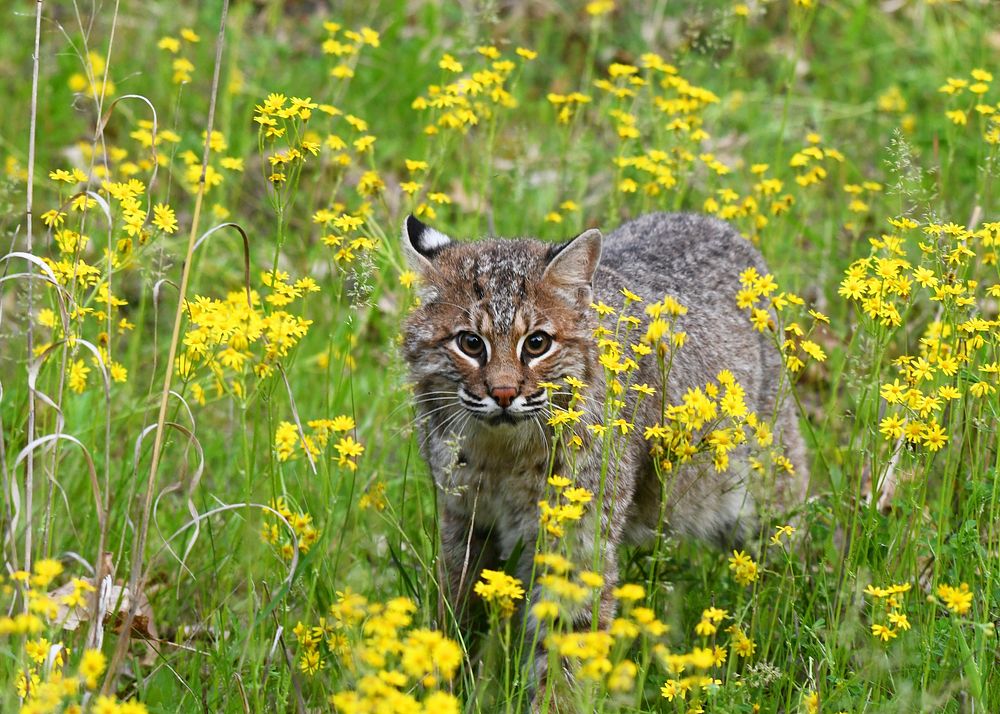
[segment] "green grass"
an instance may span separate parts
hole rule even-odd
[[[23,567],[29,531],[32,559],[57,558],[66,570],[38,592],[92,574],[102,540],[97,515],[107,505],[105,543],[116,583],[127,585],[134,561],[141,562],[158,643],[132,642],[105,690],[156,712],[321,710],[330,695],[355,688],[361,674],[323,643],[323,670],[308,675],[299,666],[309,647],[293,632],[299,622],[315,627],[347,588],[378,604],[403,595],[415,602],[412,627],[435,629],[460,644],[466,656],[451,682],[438,683],[472,713],[527,707],[516,615],[509,633],[502,618],[472,634],[456,626],[439,596],[434,488],[420,455],[399,347],[400,323],[413,299],[396,237],[403,217],[423,202],[437,211],[431,222],[454,236],[531,235],[557,240],[654,210],[718,211],[760,246],[780,286],[831,318],[828,326],[797,308],[782,312],[782,325],[796,319],[828,356],[791,375],[812,457],[811,499],[794,514],[767,519],[756,558],[761,577],[747,588],[735,582],[724,551],[668,538],[666,549],[622,553],[622,582],[653,583],[644,601],[671,630],[610,651],[610,664],[635,660],[638,673],[629,691],[609,694],[607,678],[580,691],[587,710],[683,712],[695,697],[708,712],[806,711],[815,692],[823,712],[994,711],[1000,704],[996,624],[1000,617],[1000,519],[997,267],[996,128],[975,103],[1000,109],[999,8],[988,1],[875,3],[859,0],[750,3],[746,18],[730,2],[626,3],[598,18],[561,4],[436,4],[390,0],[326,17],[293,3],[236,4],[226,23],[214,126],[228,145],[209,157],[222,182],[206,191],[198,224],[193,226],[198,194],[183,154],[198,171],[210,99],[220,3],[78,6],[65,2],[42,5],[37,112],[31,112],[34,5],[6,9],[0,68],[6,110],[0,113],[0,252],[27,250],[26,198],[30,126],[35,125],[33,254],[79,268],[81,259],[105,282],[109,242],[121,262],[112,270],[113,324],[125,317],[135,329],[111,333],[111,358],[129,372],[105,400],[98,364],[82,343],[68,344],[39,311],[58,311],[57,289],[39,279],[15,278],[0,283],[0,458],[5,485],[3,607],[20,613],[25,588],[6,576]],[[251,289],[271,295],[261,276],[275,267],[320,288],[283,306],[260,302],[261,317],[286,312],[313,322],[287,354],[268,360],[263,340],[250,345],[245,368],[222,367],[222,389],[204,361],[172,381],[165,428],[146,548],[134,553],[155,436],[136,441],[157,419],[187,240],[227,220],[247,232]],[[90,147],[106,147],[112,179],[151,182],[150,150],[133,137],[151,109],[127,94],[143,95],[156,109],[160,142],[156,183],[138,201],[170,204],[180,225],[172,234],[148,224],[126,252],[126,210],[112,199],[111,232],[100,204],[83,213],[64,206],[85,185],[53,182],[50,170],[80,168],[101,188]],[[494,44],[514,65],[503,85],[517,106],[474,106],[476,126],[425,134],[442,111],[410,108],[428,90],[490,65],[474,48]],[[923,437],[901,448],[878,432],[883,418],[905,411],[880,396],[880,386],[906,380],[895,360],[925,356],[934,370],[918,391],[955,387],[959,397],[907,419],[941,424],[949,440],[934,452]],[[901,319],[887,326],[837,292],[854,260],[891,253],[869,241],[896,234],[912,292],[887,298]],[[227,315],[245,308],[244,253],[239,232],[225,227],[195,252],[186,296],[230,301]],[[653,646],[678,654],[731,642],[730,624],[752,637],[756,652],[709,670],[721,683],[683,702],[660,696],[669,674]],[[677,93],[653,84],[619,100],[594,85],[615,63],[640,65],[645,52],[656,52],[690,84],[718,99],[661,113],[655,99]],[[76,674],[88,630],[64,631],[56,618],[32,636],[0,633],[0,711],[18,710],[17,673],[30,665],[52,679],[26,652],[39,636],[70,648],[66,676]],[[338,461],[337,432],[310,465],[300,445],[283,461],[275,437],[296,416],[303,423],[347,414],[357,423],[348,433],[365,447],[354,469]],[[338,107],[339,117],[314,108],[308,122],[287,120],[287,136],[273,141],[260,134],[254,111],[273,91]],[[360,48],[351,80],[329,76],[340,60],[323,52],[324,19],[350,30],[374,27],[381,46]],[[91,286],[68,280],[67,294],[94,313],[71,318],[70,335],[102,348],[108,309]],[[308,136],[336,134],[347,144],[292,163],[275,194],[266,157]],[[264,506],[281,497],[319,532],[293,565],[280,548],[288,532]],[[910,583],[901,603],[911,626],[885,644],[871,634],[889,611],[864,588]],[[106,59],[115,90],[103,99],[71,88],[89,50]],[[654,196],[643,192],[649,175],[614,161],[661,149],[671,177]],[[64,253],[39,216],[62,206],[68,227],[91,238],[83,250]],[[58,433],[74,437],[34,450],[33,509],[26,511],[26,464],[15,460],[32,439]],[[883,512],[863,498],[864,474],[879,482],[890,469],[900,483]],[[940,93],[949,76],[973,83],[976,67],[997,75],[982,95]],[[965,583],[973,596],[967,613],[949,612],[938,587]],[[29,394],[28,326],[35,344],[55,343],[38,368],[37,397]],[[345,231],[313,220],[321,209],[365,215],[363,226]],[[913,276],[922,266],[941,284],[968,289],[940,300]],[[590,96],[563,125],[549,94]],[[729,611],[715,636],[694,633],[710,605]],[[338,261],[328,235],[373,239]],[[408,159],[428,162],[414,197],[404,192]],[[936,240],[922,229],[950,222],[974,231]],[[630,112],[639,136],[620,137],[612,110]],[[798,531],[784,547],[767,544],[774,528],[790,521]],[[62,369],[78,361],[90,371],[78,394]],[[813,144],[836,153],[792,167],[797,153]],[[112,619],[105,624],[103,652],[111,664],[119,637]],[[371,169],[385,189],[360,196],[357,184]],[[191,60],[190,82],[173,82],[175,57]],[[13,256],[0,267],[8,276],[28,270],[26,259]],[[438,66],[444,52],[465,65],[461,76]],[[753,186],[768,177],[783,182],[772,198]],[[355,657],[361,635],[350,627],[329,633],[347,637]],[[795,181],[816,165],[827,173],[809,186]],[[432,689],[410,681],[402,689],[422,700]],[[156,47],[163,36],[179,38],[179,54]],[[265,543],[260,530],[276,524],[280,542]],[[887,221],[904,215],[920,226],[896,229]],[[359,153],[351,143],[367,134],[377,142]],[[87,461],[91,459],[102,505],[96,506]],[[243,159],[243,171],[223,168],[222,157]],[[938,358],[966,354],[953,371]],[[342,114],[363,118],[368,129],[351,127]],[[201,41],[180,40],[180,28],[192,28]],[[968,110],[964,127],[944,112]],[[775,216],[774,201],[788,195],[788,209]],[[532,61],[516,55],[518,46],[538,52]],[[843,187],[869,182],[857,198]],[[738,194],[729,214],[723,188]]]

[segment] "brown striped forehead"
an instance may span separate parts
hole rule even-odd
[[[544,246],[527,241],[487,241],[469,246],[462,246],[461,255],[456,256],[455,276],[458,280],[457,287],[470,293],[470,303],[477,305],[484,311],[494,333],[509,333],[514,329],[516,319],[523,306],[530,301],[533,283],[539,281],[546,265],[547,253]]]

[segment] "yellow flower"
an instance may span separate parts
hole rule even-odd
[[[707,637],[717,633],[717,626],[707,619],[703,619],[695,626],[695,632],[700,636]]]
[[[897,636],[897,633],[884,625],[875,623],[871,625],[871,629],[872,633],[877,639],[881,639],[883,642],[887,642]]]
[[[962,110],[951,110],[945,112],[946,117],[955,124],[961,126],[965,126],[968,121],[968,116],[966,112]]]
[[[166,233],[171,234],[177,230],[178,225],[175,214],[172,208],[166,204],[160,203],[155,205],[153,210],[154,216],[152,223]]]
[[[733,550],[733,556],[729,558],[729,568],[734,573],[734,577],[738,584],[745,586],[757,580],[759,576],[757,564],[743,551],[737,551]]]
[[[958,588],[945,584],[938,585],[936,592],[949,610],[959,615],[965,615],[970,610],[973,598],[973,594],[970,592],[968,584],[963,582]]]
[[[595,0],[585,5],[585,11],[592,16],[598,16],[610,13],[615,9],[615,3],[611,0]]]
[[[285,421],[281,421],[278,426],[275,432],[275,447],[279,461],[286,461],[292,457],[299,440],[299,434],[296,425],[290,422]]]
[[[754,327],[757,331],[762,332],[769,326],[770,318],[766,310],[755,308],[752,313],[751,322]]]
[[[645,590],[641,585],[635,584],[624,584],[612,590],[612,595],[617,599],[625,601],[637,601],[645,598]]]
[[[45,663],[51,644],[46,638],[40,638],[37,640],[29,640],[25,642],[25,652],[31,660],[39,664]]]
[[[460,73],[464,70],[462,66],[451,54],[445,53],[439,63],[439,67],[444,70],[455,73]]]
[[[541,601],[534,605],[531,610],[534,617],[539,620],[551,620],[555,618],[559,615],[559,607],[557,603],[550,601]]]
[[[560,475],[554,474],[547,479],[548,484],[558,489],[564,489],[572,483],[570,479]]]
[[[376,141],[376,137],[371,135],[367,135],[353,141],[353,144],[357,152],[361,153],[372,147]]]
[[[802,350],[819,362],[825,361],[827,357],[825,353],[819,345],[812,341],[808,340],[803,340],[799,342]]]
[[[49,227],[59,226],[63,223],[66,217],[66,213],[53,209],[42,214],[41,218],[44,224]]]
[[[938,451],[944,446],[948,439],[943,427],[933,421],[925,425],[924,424],[922,436],[924,445],[931,451]]]
[[[180,49],[180,42],[177,38],[166,36],[160,39],[157,44],[157,48],[176,54]]]
[[[349,435],[342,438],[335,444],[335,448],[339,454],[338,465],[348,467],[351,471],[355,471],[357,467],[356,463],[350,459],[355,459],[361,455],[366,448],[355,440]]]
[[[310,648],[305,651],[299,661],[299,669],[304,673],[308,675],[313,675],[325,667],[325,662],[321,659],[318,649]]]
[[[732,646],[735,653],[741,657],[746,658],[752,655],[756,649],[756,644],[741,631],[738,630]]]
[[[671,679],[662,685],[660,690],[661,696],[671,702],[677,697],[684,698],[686,690],[678,680]]]
[[[584,504],[590,502],[592,499],[593,494],[588,490],[584,488],[567,488],[563,491],[563,495],[569,502]]]
[[[481,573],[481,580],[475,584],[474,591],[487,602],[497,603],[503,616],[510,616],[514,609],[514,600],[522,599],[525,592],[519,580],[503,572],[484,569]]]
[[[888,617],[891,623],[895,625],[897,628],[905,631],[910,629],[911,625],[906,615],[902,613],[893,611],[889,613]]]
[[[88,688],[93,689],[97,687],[97,680],[104,671],[106,666],[106,656],[99,650],[87,649],[84,653],[79,665],[78,671],[83,678]]]
[[[589,306],[593,309],[601,316],[611,315],[615,313],[615,309],[612,307],[607,305],[600,300],[597,304],[593,303]]]
[[[87,377],[91,370],[85,365],[83,359],[72,361],[69,367],[68,385],[71,390],[80,395],[86,387],[87,381]]]

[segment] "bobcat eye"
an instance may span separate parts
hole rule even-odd
[[[538,357],[546,353],[552,345],[552,338],[544,332],[536,331],[528,336],[525,340],[523,346],[523,351],[526,356],[531,357]]]
[[[470,332],[460,332],[457,338],[456,342],[460,350],[470,357],[477,358],[481,357],[485,351],[485,342],[480,336]]]

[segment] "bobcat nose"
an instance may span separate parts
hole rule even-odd
[[[503,408],[508,408],[517,395],[517,389],[514,387],[495,387],[490,390],[491,397]]]

